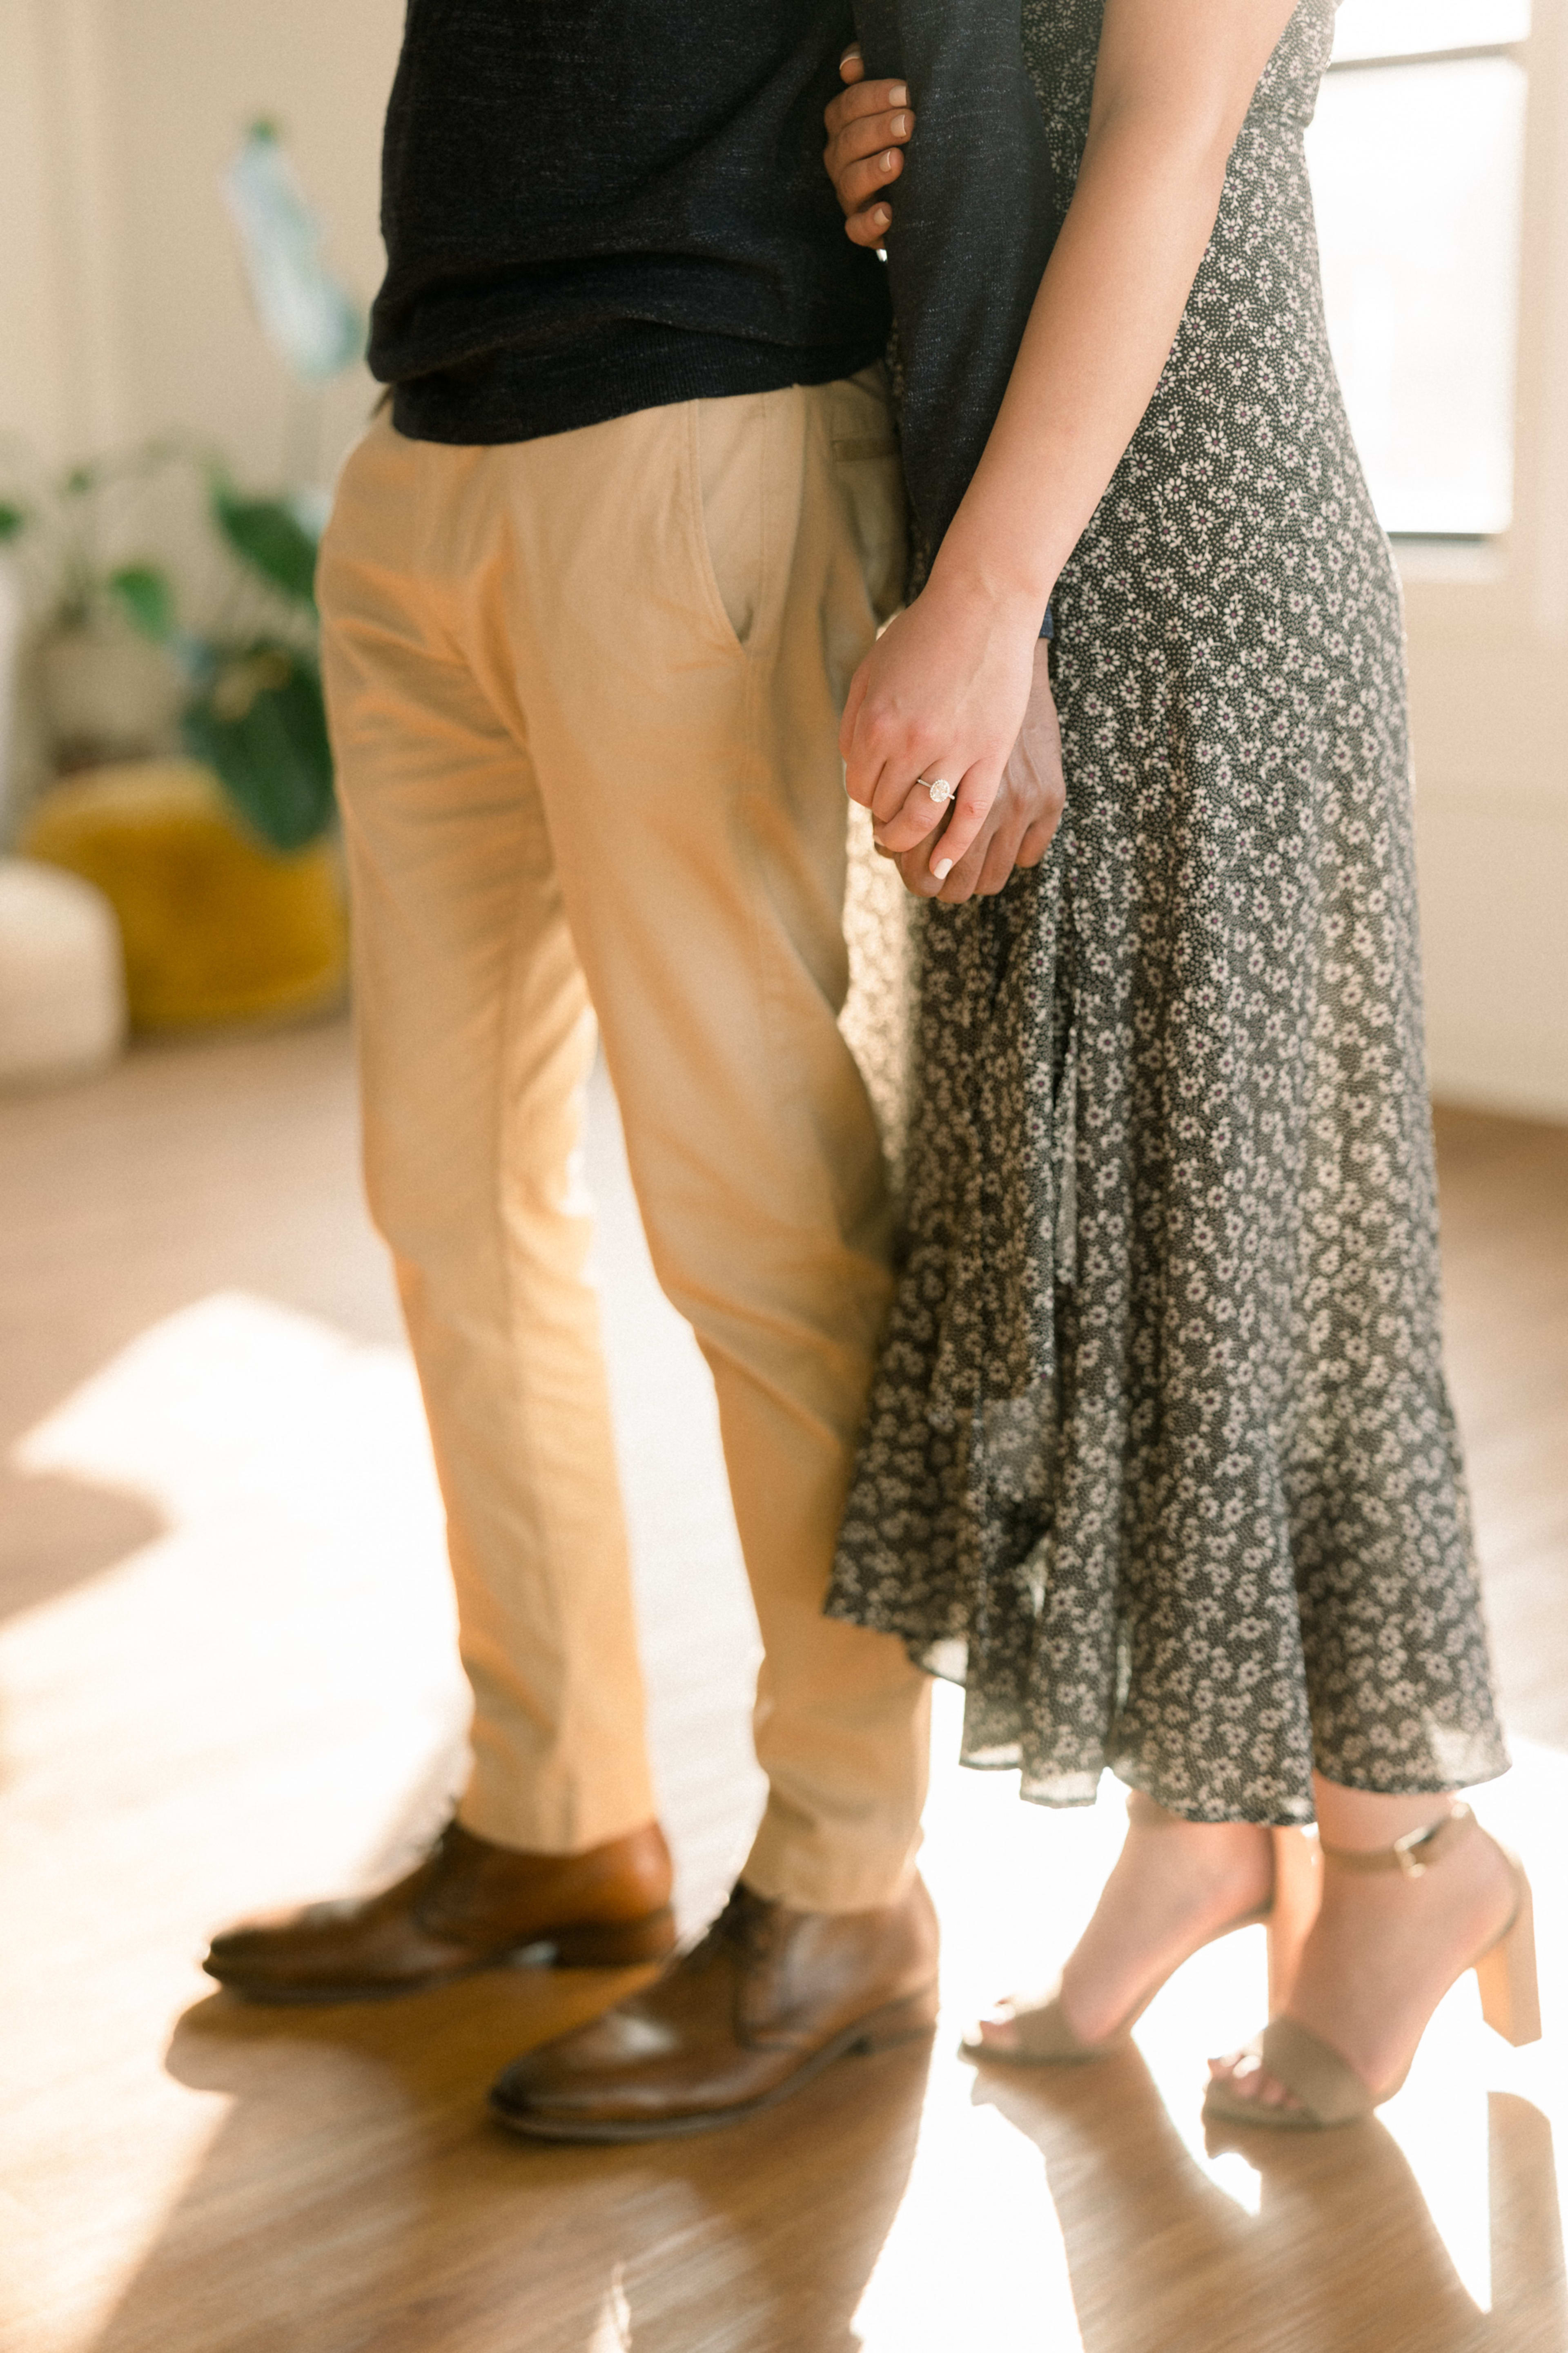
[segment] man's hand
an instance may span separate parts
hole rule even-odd
[[[880,246],[892,221],[891,208],[879,198],[902,170],[900,148],[913,132],[914,117],[909,108],[907,85],[900,81],[867,81],[858,45],[847,49],[840,62],[841,78],[851,86],[825,110],[828,135],[824,161],[847,218],[847,233],[853,242],[873,248]]]
[[[933,874],[928,840],[901,854],[882,850],[897,866],[905,886],[914,895],[958,904],[975,895],[996,895],[1016,869],[1038,865],[1055,835],[1065,804],[1060,731],[1050,686],[1046,645],[1040,644],[1035,657],[1034,681],[1023,726],[1008,761],[998,793],[975,843],[942,882]]]

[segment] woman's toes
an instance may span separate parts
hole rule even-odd
[[[1005,2048],[1017,2047],[1018,2034],[1016,2020],[1005,2010],[999,2009],[995,2012],[981,2018],[976,2024],[980,2042]]]
[[[1210,2061],[1211,2078],[1226,2084],[1228,2088],[1245,2099],[1257,2098],[1262,2076],[1260,2062],[1253,2055],[1243,2052]]]
[[[1222,2083],[1239,2098],[1272,2108],[1297,2107],[1300,2104],[1293,2094],[1265,2069],[1257,2054],[1243,2053],[1208,2061],[1211,2081]]]

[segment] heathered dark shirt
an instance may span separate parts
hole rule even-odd
[[[374,311],[370,364],[395,387],[395,423],[415,438],[484,443],[532,438],[668,402],[823,381],[855,372],[881,355],[890,322],[887,273],[873,255],[851,246],[822,163],[822,110],[837,87],[837,59],[855,31],[846,0],[411,0],[384,144],[383,224],[390,266]]]
[[[395,388],[394,422],[411,437],[471,444],[529,438],[673,401],[824,381],[863,367],[885,349],[891,280],[904,364],[904,469],[928,543],[935,548],[984,447],[1056,228],[1057,214],[1038,107],[1021,57],[1017,0],[411,0],[384,142],[383,220],[390,267],[374,311],[371,367]],[[822,164],[823,107],[840,87],[837,60],[858,30],[871,73],[906,76],[919,122],[897,190],[888,268],[849,241]]]

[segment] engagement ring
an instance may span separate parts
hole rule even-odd
[[[941,778],[931,780],[918,776],[915,782],[928,791],[935,804],[942,805],[953,797],[955,787],[948,780]]]

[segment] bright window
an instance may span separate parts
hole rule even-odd
[[[1355,435],[1384,526],[1394,534],[1484,538],[1507,529],[1512,508],[1513,391],[1526,83],[1520,47],[1529,30],[1529,0],[1342,0],[1334,54],[1308,142],[1323,264],[1331,341]]]

